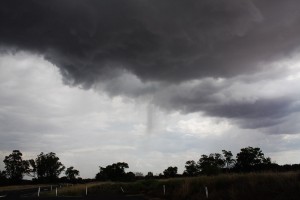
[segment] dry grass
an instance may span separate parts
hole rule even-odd
[[[300,173],[291,172],[289,173],[262,173],[240,174],[225,174],[217,176],[203,176],[191,178],[179,178],[159,180],[144,180],[131,183],[92,183],[87,185],[89,196],[95,196],[107,193],[116,194],[122,193],[121,186],[127,194],[144,194],[151,197],[166,199],[184,199],[189,200],[206,199],[205,187],[208,187],[209,199],[216,200],[249,200],[247,199],[265,200],[269,199],[276,200],[299,199],[300,193]],[[61,188],[58,192],[60,196],[85,196],[85,185],[74,185],[76,186]],[[163,185],[165,185],[166,191],[165,196],[163,193]]]
[[[46,187],[51,185],[40,184],[42,185],[19,185],[5,186],[1,186],[0,188],[0,192],[5,191],[21,190],[25,189],[29,189],[36,188],[40,186],[40,187],[44,187],[44,186]]]
[[[58,192],[57,190],[59,196],[85,196],[86,191],[86,187],[88,188],[88,192],[90,193],[92,188],[96,188],[100,186],[110,184],[107,182],[92,182],[94,183],[82,184],[77,184],[73,185],[65,186],[61,188],[58,188]],[[48,196],[54,196],[56,195],[56,191],[54,187],[53,190],[46,193],[45,195]]]
[[[201,199],[205,198],[205,187],[207,187],[209,192],[209,199],[219,199],[238,200],[242,199],[244,200],[257,199],[255,200],[264,199],[262,200],[270,199],[274,200],[275,199],[281,200],[285,199],[299,199],[300,193],[300,173],[262,173],[222,175],[219,176],[207,177],[189,178],[181,180],[179,184],[175,184],[170,181],[169,184],[174,186],[169,188],[168,199]]]
[[[85,196],[86,185],[88,188],[88,196],[95,196],[103,194],[118,194],[122,193],[121,186],[127,194],[144,194],[153,198],[170,199],[182,199],[187,200],[206,199],[205,188],[208,187],[209,199],[214,200],[254,200],[286,200],[299,199],[300,193],[300,172],[290,172],[288,173],[261,173],[239,174],[225,174],[217,176],[204,176],[189,178],[180,178],[157,180],[143,180],[132,183],[122,183],[100,182],[86,184],[80,184],[68,187],[58,188],[58,192],[59,196]],[[9,189],[35,187],[37,186],[12,186],[4,188]],[[55,189],[43,194],[43,196],[55,196]],[[164,196],[163,189],[164,184],[166,189],[166,193]]]

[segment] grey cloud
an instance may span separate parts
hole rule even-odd
[[[257,128],[268,127],[282,123],[284,120],[283,118],[295,112],[300,112],[300,107],[293,107],[292,105],[295,100],[291,99],[283,98],[285,99],[279,98],[274,98],[272,99],[259,99],[252,103],[248,103],[244,102],[240,103],[234,103],[222,105],[216,105],[210,108],[208,108],[206,112],[211,115],[230,118],[238,119],[238,122],[242,127],[247,128],[255,129]]]
[[[258,89],[261,84],[263,85],[267,83],[259,83],[246,85],[243,85],[243,79],[231,79],[223,80],[213,79],[203,79],[200,81],[187,82],[176,86],[173,85],[165,88],[156,93],[152,102],[157,105],[162,109],[171,110],[178,110],[184,113],[202,112],[205,115],[230,119],[242,128],[251,129],[269,128],[270,130],[279,125],[286,123],[292,118],[288,117],[300,112],[300,104],[298,103],[300,99],[299,95],[297,95],[298,87],[293,87],[293,85],[274,81],[268,81],[269,86],[265,86],[265,88]],[[286,89],[283,91],[277,88],[280,84],[285,85]],[[294,133],[297,128],[295,125],[291,125],[289,129],[293,129]],[[273,133],[278,133],[282,132],[282,128],[281,131],[269,131]],[[234,84],[240,87],[233,87]],[[297,121],[297,116],[293,119]]]
[[[268,63],[278,61],[291,55],[298,50],[300,43],[300,15],[298,11],[300,2],[295,0],[276,0],[271,2],[267,0],[163,0],[76,0],[53,0],[49,1],[29,0],[10,0],[0,2],[0,47],[6,51],[26,50],[42,55],[59,68],[65,83],[86,88],[104,89],[111,95],[125,95],[133,97],[147,96],[153,99],[153,103],[164,109],[171,110],[179,110],[186,113],[201,111],[208,115],[231,118],[243,127],[247,128],[264,127],[281,123],[283,118],[291,113],[299,111],[298,107],[292,107],[293,103],[298,100],[290,97],[274,97],[267,98],[258,96],[256,100],[251,102],[242,100],[234,101],[227,96],[226,91],[233,82],[235,77],[248,76],[263,71],[272,71],[272,67]],[[218,81],[221,77],[229,81]],[[252,83],[258,80],[249,78]]]
[[[65,0],[43,1],[33,0],[23,1],[13,0],[11,1],[2,1],[0,5],[1,24],[0,43],[7,47],[25,49],[41,53],[49,60],[57,65],[66,79],[71,83],[88,87],[101,80],[114,75],[111,71],[121,69],[127,70],[143,80],[151,80],[167,82],[175,82],[208,76],[215,77],[230,77],[238,74],[252,72],[258,69],[258,63],[262,61],[278,59],[280,55],[293,51],[300,44],[299,33],[299,14],[294,14],[300,2],[289,0],[283,4],[278,1],[270,7],[268,1],[210,0],[189,0],[185,1],[175,0],[162,1],[156,0],[130,0],[126,1],[114,0],[105,0],[101,1],[91,0],[85,1],[81,0],[75,1]],[[290,10],[289,12],[274,13],[279,9]],[[293,7],[288,5],[292,3]]]
[[[133,97],[141,97],[146,96],[150,94],[152,94],[159,90],[160,84],[156,82],[143,82],[135,76],[131,74],[125,72],[118,75],[117,75],[108,80],[108,79],[104,81],[99,84],[95,84],[93,88],[97,91],[103,91],[103,90],[108,92],[110,96],[114,96],[123,95]]]

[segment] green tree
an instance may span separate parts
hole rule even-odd
[[[53,181],[57,181],[60,174],[64,171],[65,167],[64,166],[59,160],[55,153],[51,152],[47,154],[45,154],[42,152],[41,152],[36,159],[35,162],[36,171],[38,179],[42,181],[48,181],[52,182]]]
[[[25,160],[22,159],[22,153],[18,150],[13,150],[13,151],[10,155],[5,157],[4,161],[6,172],[7,177],[13,182],[15,183],[20,182],[23,178],[24,175],[29,173],[29,162]]]
[[[220,173],[221,170],[224,166],[225,165],[224,160],[221,154],[217,153],[213,154],[208,155],[210,156],[204,155],[202,155],[198,162],[198,165],[201,173],[203,174],[210,175],[214,175]]]
[[[227,169],[232,168],[235,163],[235,159],[233,159],[233,155],[231,151],[222,150],[223,155],[225,159],[224,160],[225,166]]]
[[[6,171],[1,171],[0,169],[0,178],[1,180],[5,178],[6,178]]]
[[[163,171],[164,176],[169,178],[172,177],[176,177],[177,176],[177,172],[178,168],[177,167],[173,167],[171,166],[169,167]]]
[[[199,174],[199,170],[198,166],[194,160],[188,160],[190,161],[186,161],[184,174],[188,176],[195,176]]]
[[[125,170],[127,168],[129,168],[128,164],[124,162],[120,162],[104,167],[99,166],[100,172],[96,174],[96,178],[97,180],[106,181],[106,180],[117,181],[126,179],[126,175]]]
[[[248,148],[242,148],[240,152],[237,154],[236,165],[236,169],[247,172],[250,171],[254,171],[262,169],[265,166],[271,164],[271,159],[269,158],[265,158],[263,153],[261,149],[257,147],[256,148],[250,147],[246,147]]]
[[[148,172],[146,176],[144,177],[147,179],[152,179],[154,177],[153,172]]]
[[[69,181],[73,182],[74,181],[75,181],[77,176],[79,176],[79,171],[73,168],[75,167],[72,166],[70,167],[69,167],[66,169],[65,174]]]
[[[123,176],[121,180],[124,181],[133,181],[137,178],[136,177],[135,173],[131,172],[126,173],[124,176]],[[139,178],[141,178],[140,176]]]
[[[1,171],[0,169],[0,185],[3,185],[7,183],[6,171],[5,173],[5,171]]]
[[[29,160],[28,161],[30,169],[29,170],[29,174],[28,175],[34,178],[36,178],[37,174],[37,169],[35,160],[31,159]]]
[[[142,172],[135,172],[134,175],[135,173],[135,177],[139,178],[143,178],[144,176]]]

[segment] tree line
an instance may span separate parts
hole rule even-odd
[[[24,176],[32,177],[32,182],[46,183],[57,182],[59,179],[59,177],[64,170],[65,176],[61,179],[67,181],[74,182],[79,175],[79,171],[75,169],[71,166],[67,168],[61,163],[55,153],[52,152],[45,154],[42,152],[38,155],[36,159],[24,160],[22,159],[23,154],[18,150],[14,150],[11,154],[5,157],[3,161],[5,165],[5,170],[0,172],[0,183],[4,184],[7,183],[13,184],[22,183]]]
[[[241,149],[239,153],[238,152],[235,159],[231,151],[222,150],[222,153],[212,153],[208,155],[203,154],[197,162],[193,160],[186,161],[183,174],[178,174],[178,168],[175,166],[171,166],[164,170],[163,173],[154,176],[152,172],[148,172],[144,177],[142,173],[125,172],[129,167],[128,163],[122,162],[114,163],[105,167],[99,167],[99,172],[95,175],[95,180],[102,181],[132,181],[143,178],[147,179],[158,178],[169,178],[181,176],[188,176],[188,177],[204,175],[216,175],[222,173],[244,173],[251,172],[274,171],[279,172],[300,170],[300,164],[286,165],[279,165],[271,161],[271,158],[265,156],[261,149],[257,147],[247,147]],[[84,181],[79,177],[79,171],[72,166],[66,168],[59,160],[55,153],[51,152],[46,154],[42,152],[38,155],[36,159],[24,160],[22,158],[22,154],[19,150],[15,150],[9,155],[4,158],[5,170],[0,172],[0,184],[14,184],[21,183],[25,175],[26,176],[32,177],[32,181],[40,183],[61,182],[70,182],[74,183]],[[65,176],[60,177],[63,171]]]

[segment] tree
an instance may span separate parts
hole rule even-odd
[[[135,173],[131,172],[126,173],[124,176],[123,176],[121,180],[124,181],[133,181],[137,178],[136,177]],[[140,176],[139,178],[141,178]]]
[[[37,174],[37,169],[35,160],[32,159],[28,160],[28,161],[30,169],[29,170],[29,174],[27,174],[34,178],[36,178]]]
[[[185,175],[190,176],[195,176],[199,174],[199,169],[195,161],[194,160],[191,160],[187,161],[185,166],[186,170],[184,172]]]
[[[222,152],[224,156],[225,159],[224,160],[225,166],[227,169],[232,168],[235,162],[235,159],[231,158],[233,157],[233,153],[232,155],[231,151],[222,150]]]
[[[6,179],[6,171],[1,171],[0,169],[0,180]]]
[[[13,152],[8,156],[6,156],[3,162],[5,163],[6,174],[10,180],[14,183],[20,182],[23,178],[24,174],[30,173],[29,172],[29,165],[28,161],[22,159],[22,153],[18,150],[13,150]]]
[[[47,154],[44,154],[42,151],[38,156],[35,161],[36,171],[37,175],[39,180],[44,181],[48,181],[50,182],[57,181],[60,174],[64,171],[65,167],[64,166],[59,160],[55,153],[51,152]]]
[[[173,167],[171,166],[169,167],[163,171],[164,176],[169,178],[170,177],[174,177],[178,174],[177,173],[178,168],[177,167]]]
[[[65,172],[65,174],[68,180],[72,182],[75,181],[77,176],[79,176],[79,171],[73,168],[75,167],[72,166],[68,168],[67,168]]]
[[[214,175],[220,173],[221,170],[224,166],[225,165],[224,160],[221,154],[217,153],[213,154],[208,155],[210,156],[204,155],[202,155],[198,162],[198,165],[201,173],[203,174],[210,175]]]
[[[7,183],[6,171],[5,173],[5,171],[1,171],[0,169],[0,185],[3,185]]]
[[[135,177],[138,178],[143,178],[144,176],[142,172],[135,172]]]
[[[236,165],[236,169],[247,172],[252,171],[256,171],[261,169],[270,164],[271,164],[271,159],[269,158],[265,158],[260,148],[256,147],[257,148],[250,147],[246,147],[248,148],[242,148],[241,151],[237,154]]]
[[[148,172],[146,176],[144,177],[147,179],[152,179],[154,177],[153,172]]]
[[[100,172],[96,174],[96,178],[97,180],[106,181],[106,180],[117,181],[121,180],[126,179],[126,175],[125,170],[127,168],[129,168],[128,164],[123,162],[120,162],[104,167],[99,166]]]

